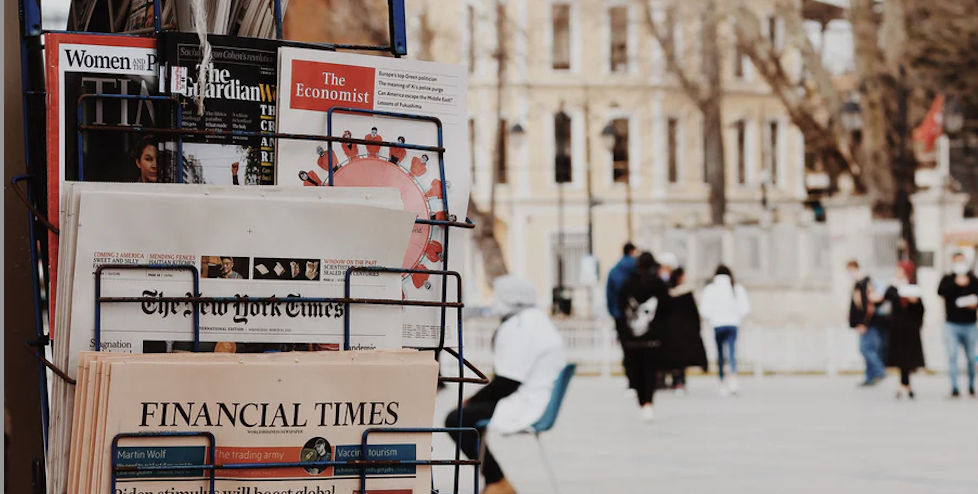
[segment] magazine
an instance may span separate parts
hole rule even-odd
[[[329,162],[333,162],[333,186],[393,186],[399,190],[406,210],[416,212],[419,218],[437,220],[465,220],[470,180],[467,163],[466,76],[464,68],[451,65],[286,47],[279,51],[280,96],[278,127],[280,133],[329,134],[330,123],[333,136],[381,142],[395,142],[425,146],[438,146],[439,131],[436,123],[424,120],[335,111],[329,116],[330,108],[339,107],[437,117],[442,125],[445,171],[444,181],[440,173],[437,153],[362,143],[333,143],[280,139],[277,182],[281,186],[329,186]],[[445,227],[417,224],[401,264],[405,269],[444,270]],[[441,308],[406,308],[403,335],[422,345],[435,346],[439,342],[442,312]],[[404,297],[409,300],[441,301],[443,277],[416,273],[402,277]],[[455,313],[450,309],[446,315],[446,343],[455,345],[456,335]],[[448,278],[447,301],[457,301],[457,281]],[[456,255],[448,268],[458,271],[460,258]],[[456,245],[461,245],[461,235],[456,231],[451,235]],[[443,199],[446,193],[450,215],[446,214]]]
[[[79,180],[109,182],[159,182],[167,165],[173,162],[173,157],[152,134],[138,132],[124,132],[104,130],[87,131],[82,134],[84,169],[79,177],[77,119],[79,97],[84,94],[133,95],[147,96],[156,93],[158,67],[155,39],[98,35],[53,33],[46,35],[45,53],[48,64],[46,81],[47,103],[47,216],[52,224],[58,225],[61,185],[67,180]],[[83,123],[94,125],[160,127],[166,127],[175,108],[173,103],[104,98],[94,99],[83,100],[82,111]],[[58,236],[49,233],[50,299],[50,316],[53,320],[56,301]]]
[[[110,457],[125,466],[182,466],[208,463],[209,442],[199,437],[173,438],[149,437],[122,439],[113,451],[112,440],[117,434],[132,432],[190,431],[214,434],[214,463],[308,463],[294,468],[263,468],[217,471],[217,492],[309,492],[352,493],[359,490],[359,468],[321,465],[316,462],[359,459],[364,430],[380,427],[405,428],[431,427],[433,420],[438,365],[425,353],[400,351],[335,354],[311,354],[309,359],[279,354],[240,356],[234,361],[215,355],[128,356],[122,359],[93,357],[83,383],[89,391],[72,436],[81,436],[72,464],[81,492],[108,492],[112,477]],[[117,477],[116,492],[198,492],[200,487],[207,488],[206,472],[187,470],[121,473]],[[392,465],[368,468],[367,492],[421,493],[430,491],[430,466]],[[367,459],[386,460],[429,460],[432,435],[423,433],[403,434],[370,434]]]
[[[192,33],[164,32],[159,37],[163,78],[160,82],[160,92],[185,96],[182,108],[182,128],[189,130],[219,130],[226,134],[210,136],[187,136],[183,137],[182,182],[227,185],[274,185],[274,138],[232,135],[233,131],[254,132],[273,132],[275,127],[277,71],[277,43],[273,41],[214,35],[207,36],[212,48],[213,63],[207,68],[207,86],[204,92],[204,114],[200,115],[195,100],[198,90],[199,65],[202,59],[198,36]]]

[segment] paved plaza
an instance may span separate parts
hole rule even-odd
[[[639,422],[634,398],[624,396],[624,378],[578,377],[573,381],[556,427],[542,438],[556,470],[562,494],[627,493],[707,494],[978,494],[978,399],[948,400],[948,379],[944,376],[915,376],[916,401],[895,401],[893,392],[898,379],[893,375],[874,389],[856,389],[857,377],[785,376],[741,379],[742,394],[736,397],[720,397],[714,377],[691,377],[689,395],[679,396],[667,391],[656,395],[656,422],[649,424]],[[509,479],[520,493],[552,493],[533,437],[490,437],[489,442]],[[448,458],[454,454],[452,441],[444,435],[435,440],[435,457]],[[451,471],[435,470],[436,488],[452,493]],[[452,408],[453,389],[440,393],[438,416],[443,418]],[[472,492],[472,468],[465,468],[460,493]]]

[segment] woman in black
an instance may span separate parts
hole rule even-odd
[[[706,372],[708,364],[705,348],[701,335],[701,319],[693,293],[693,287],[685,283],[685,271],[680,267],[673,271],[670,281],[670,291],[671,309],[664,323],[665,329],[662,342],[663,352],[663,366],[673,370],[673,387],[680,392],[685,392],[685,376],[687,367],[700,367]]]
[[[900,384],[896,396],[899,400],[905,393],[910,399],[914,399],[914,393],[910,385],[910,373],[925,366],[920,333],[923,322],[924,308],[919,298],[919,289],[912,284],[912,271],[902,264],[896,271],[896,282],[885,292],[883,304],[889,305],[889,337],[886,362],[888,366],[898,368],[901,376]]]
[[[646,252],[640,255],[636,264],[637,271],[626,282],[621,290],[619,301],[634,334],[625,347],[633,366],[635,385],[641,410],[640,417],[643,421],[650,422],[654,417],[652,405],[656,386],[656,372],[662,369],[660,362],[663,326],[663,322],[668,315],[670,302],[666,283],[658,275],[658,267],[651,253]]]

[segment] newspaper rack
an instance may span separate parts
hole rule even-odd
[[[417,349],[444,351],[458,361],[458,377],[438,377],[441,383],[458,383],[457,409],[461,421],[464,384],[486,384],[489,378],[464,358],[463,344],[461,275],[447,270],[449,251],[449,228],[474,228],[471,220],[459,221],[449,210],[445,176],[444,147],[441,123],[436,117],[340,107],[328,109],[328,134],[331,134],[333,112],[375,114],[383,117],[424,120],[437,124],[439,146],[425,146],[396,142],[369,142],[374,145],[438,153],[444,217],[418,218],[416,223],[443,227],[445,231],[442,270],[417,270],[387,267],[351,267],[346,272],[343,298],[229,298],[238,302],[292,301],[299,302],[330,302],[344,304],[344,350],[350,347],[350,305],[388,305],[441,307],[441,328],[438,346]],[[28,209],[36,340],[28,343],[39,362],[44,450],[48,442],[49,410],[47,391],[47,369],[73,385],[72,380],[46,358],[51,342],[45,329],[47,281],[46,253],[49,247],[43,229],[59,235],[59,228],[48,221],[43,211],[46,200],[44,151],[44,107],[45,101],[42,36],[40,3],[32,0],[19,0],[21,17],[21,67],[26,173],[12,178],[11,187]],[[366,492],[368,469],[372,467],[400,465],[433,466],[454,466],[454,494],[459,492],[461,466],[475,467],[474,491],[478,492],[480,460],[463,460],[460,446],[456,445],[454,459],[408,460],[356,460],[290,463],[216,464],[214,454],[216,439],[209,433],[169,431],[161,433],[124,433],[113,438],[112,479],[113,492],[118,474],[133,471],[198,470],[207,472],[210,494],[215,493],[215,475],[218,470],[232,470],[321,466],[345,466],[358,469],[360,477],[360,492]],[[207,464],[200,465],[158,466],[126,466],[117,464],[115,454],[121,440],[130,437],[203,436],[210,446]],[[372,271],[404,275],[423,274],[443,277],[441,301],[398,300],[351,298],[350,276],[357,271]],[[368,144],[365,140],[341,137],[263,132],[181,130],[180,111],[175,111],[174,128],[122,127],[83,124],[81,108],[85,99],[107,98],[180,102],[181,96],[152,95],[84,94],[77,101],[78,120],[77,137],[80,144],[84,131],[119,131],[173,135],[176,142],[178,157],[182,154],[182,137],[192,135],[219,135],[223,134],[358,144]],[[398,58],[408,53],[404,0],[388,0],[389,44],[385,46],[307,43],[283,40],[281,0],[272,0],[276,36],[281,45],[332,50],[385,51]],[[100,348],[101,304],[142,302],[142,297],[103,297],[99,294],[103,269],[183,269],[193,271],[194,297],[165,297],[165,301],[192,303],[194,307],[194,349],[200,349],[199,303],[228,298],[200,296],[199,273],[195,266],[126,265],[104,265],[96,270],[95,320],[96,348]],[[475,428],[373,428],[363,431],[360,456],[366,459],[370,436],[380,434],[455,433],[481,435]],[[457,312],[458,351],[445,346],[447,315],[449,308]],[[35,458],[32,476],[35,493],[44,493],[44,460]],[[162,31],[160,2],[154,1],[154,29],[147,35],[154,36]],[[448,278],[456,278],[458,299],[453,302],[447,300]],[[78,146],[78,179],[84,181],[83,152]],[[329,181],[323,185],[333,186],[334,163],[329,155]],[[183,166],[177,165],[177,182],[183,182]],[[136,34],[103,34],[113,36],[132,36]],[[432,494],[436,492],[432,475]]]

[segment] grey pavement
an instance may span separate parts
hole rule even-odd
[[[917,400],[894,400],[897,378],[893,375],[874,389],[856,389],[857,377],[777,376],[760,378],[742,377],[739,397],[719,397],[715,376],[691,377],[689,394],[680,396],[667,391],[656,394],[655,423],[640,423],[634,398],[625,396],[623,378],[575,377],[555,428],[541,437],[557,472],[561,493],[778,494],[978,494],[978,399],[948,400],[949,383],[946,376],[914,376]],[[508,478],[520,493],[550,493],[549,483],[532,436],[489,436],[488,441]],[[451,468],[438,466],[435,471],[435,486],[443,492],[453,492]],[[435,457],[454,457],[453,443],[446,435],[435,438]],[[444,417],[454,406],[452,388],[439,394],[437,417]],[[472,467],[463,468],[461,493],[472,493]]]

